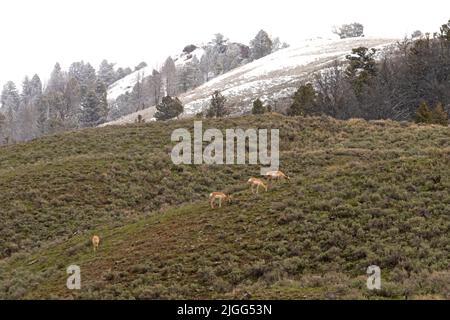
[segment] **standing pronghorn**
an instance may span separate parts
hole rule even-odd
[[[259,192],[259,187],[263,187],[267,193],[267,187],[263,182],[262,180],[255,178],[253,178],[253,177],[248,180],[248,184],[252,185],[251,186],[251,192],[254,193],[254,188],[256,185],[256,194],[260,193]]]
[[[92,242],[94,251],[95,253],[98,248],[100,241],[100,240],[99,236],[95,235],[92,238]]]
[[[282,172],[280,171],[270,171],[265,174],[265,175],[268,180],[279,180],[285,178],[288,180],[290,180],[290,178]]]
[[[231,195],[226,195],[225,193],[221,192],[214,192],[210,194],[209,199],[210,197],[210,202],[211,208],[215,209],[214,208],[214,202],[217,198],[219,202],[219,209],[222,205],[222,200],[225,200],[229,202],[227,203],[231,203],[232,198]]]

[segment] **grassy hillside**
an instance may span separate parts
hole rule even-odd
[[[259,174],[259,166],[174,166],[170,159],[172,129],[182,127],[193,128],[193,120],[83,130],[44,138],[22,144],[0,148],[0,298],[281,298],[288,299],[321,298],[450,298],[450,128],[384,121],[368,122],[362,120],[338,121],[326,118],[287,118],[277,115],[206,121],[203,127],[234,128],[279,128],[281,139],[281,169],[292,177],[292,181],[275,184],[267,193],[252,196],[245,183],[248,178]],[[374,263],[382,268],[382,290],[376,293],[365,290],[366,268]],[[208,193],[219,190],[233,193],[235,200],[231,206],[213,210],[208,207]],[[82,274],[82,290],[75,292],[66,289],[66,267],[72,264],[80,265]],[[92,252],[90,238],[96,232],[102,239],[97,255]]]

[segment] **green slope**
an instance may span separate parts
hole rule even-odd
[[[276,115],[260,117],[245,117],[204,122],[204,127],[233,128],[279,128],[281,139],[281,169],[291,176],[293,180],[274,185],[267,193],[251,195],[245,183],[247,179],[260,173],[258,166],[174,166],[170,160],[170,135],[173,129],[181,127],[193,128],[193,120],[84,130],[45,138],[18,145],[0,148],[0,227],[0,298],[243,298],[401,298],[408,297],[449,298],[450,269],[450,128],[385,121],[369,122],[358,120],[342,122],[326,118],[287,118]],[[374,263],[382,268],[382,290],[376,293],[365,290],[366,268]],[[211,210],[208,206],[208,193],[222,189],[235,195],[235,202],[221,209]],[[82,290],[74,292],[66,289],[66,267],[72,264],[80,265],[82,274]],[[93,254],[89,239],[95,232],[102,238],[99,252]]]

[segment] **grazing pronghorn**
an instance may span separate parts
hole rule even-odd
[[[267,179],[272,180],[279,180],[285,178],[288,180],[290,180],[290,178],[282,172],[280,171],[270,171],[265,174],[265,175]]]
[[[100,240],[99,236],[95,235],[92,238],[92,242],[94,250],[95,253],[98,248],[100,241]]]
[[[264,184],[262,180],[255,178],[253,178],[253,177],[248,180],[248,184],[252,185],[251,186],[251,192],[254,193],[254,188],[256,185],[256,194],[260,193],[259,192],[259,187],[260,187],[264,188],[267,193],[267,189],[268,190],[266,185]]]
[[[225,193],[221,192],[214,192],[210,194],[209,199],[210,197],[210,202],[211,208],[215,209],[214,208],[214,202],[217,198],[219,202],[219,209],[222,205],[222,200],[225,200],[229,202],[227,203],[231,203],[232,198],[231,195],[226,195]]]

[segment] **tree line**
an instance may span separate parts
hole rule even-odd
[[[72,63],[67,71],[61,69],[60,63],[56,63],[48,81],[44,86],[40,78],[36,73],[32,78],[25,77],[22,83],[22,88],[20,92],[13,81],[9,81],[4,85],[1,93],[0,124],[0,144],[27,140],[47,134],[79,128],[95,126],[105,121],[109,111],[107,97],[107,89],[109,85],[133,72],[130,68],[121,68],[115,69],[113,64],[103,59],[97,72],[91,64],[81,61]],[[142,68],[145,63],[141,63],[135,69]]]
[[[250,43],[246,45],[230,41],[221,34],[217,34],[208,44],[200,48],[194,45],[189,45],[184,48],[182,58],[188,62],[182,63],[169,56],[160,68],[152,70],[151,74],[137,73],[137,78],[131,92],[121,95],[114,101],[108,101],[107,91],[110,86],[117,81],[148,66],[145,62],[141,62],[134,68],[115,68],[115,64],[103,59],[97,71],[91,64],[81,61],[72,63],[68,70],[63,70],[57,62],[47,83],[43,83],[37,74],[30,79],[25,77],[20,90],[12,80],[4,85],[1,93],[0,118],[0,144],[29,140],[43,135],[75,129],[96,126],[142,109],[162,103],[171,104],[165,97],[175,97],[237,67],[288,46],[277,38],[272,38],[262,29]],[[195,55],[195,50],[203,51],[201,55]]]
[[[119,96],[111,107],[109,120],[114,120],[120,117],[149,107],[158,105],[166,97],[172,98],[195,88],[212,79],[238,67],[289,46],[287,43],[281,42],[279,38],[272,38],[265,30],[260,30],[248,46],[240,43],[232,42],[219,32],[206,46],[198,47],[194,45],[189,45],[184,48],[182,57],[177,59],[187,59],[183,64],[169,56],[159,69],[155,69],[148,75],[139,75],[133,88],[130,92]],[[200,59],[195,54],[196,50],[202,51]],[[170,104],[167,99],[166,104]]]
[[[378,50],[362,47],[353,49],[351,54],[346,57],[346,63],[335,62],[332,66],[316,75],[312,81],[301,86],[293,96],[293,103],[285,112],[290,115],[316,115],[325,114],[339,119],[362,118],[369,120],[377,119],[412,120],[419,122],[448,124],[448,116],[450,105],[450,21],[440,27],[440,32],[425,35],[416,31],[413,36],[397,43],[396,50],[385,52],[381,58],[377,59]]]

